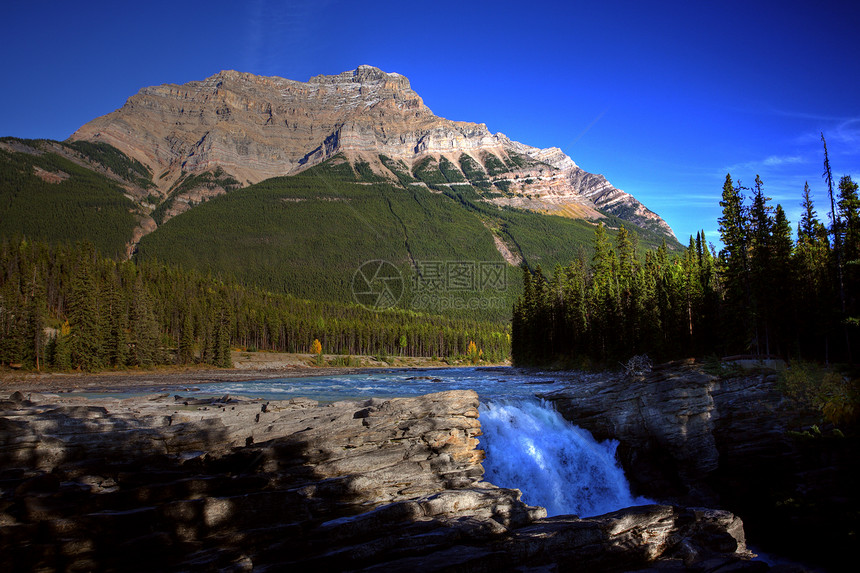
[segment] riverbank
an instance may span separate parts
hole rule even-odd
[[[338,355],[323,355],[325,366],[316,366],[317,356],[308,354],[233,351],[232,356],[234,368],[222,369],[207,366],[161,366],[150,369],[133,369],[93,372],[39,372],[11,370],[0,370],[0,387],[3,391],[42,392],[64,393],[69,392],[112,392],[148,388],[154,391],[169,390],[184,390],[202,384],[310,376],[332,376],[391,369],[452,368],[461,364],[450,364],[442,360],[423,357],[388,357],[385,362],[370,356],[353,356],[347,361],[346,357]]]

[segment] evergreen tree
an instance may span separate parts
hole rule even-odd
[[[860,197],[858,197],[858,184],[853,181],[851,177],[846,175],[841,178],[839,185],[839,196],[838,207],[840,218],[843,222],[843,241],[845,270],[844,275],[845,298],[844,303],[844,320],[847,351],[850,361],[852,354],[852,349],[856,349],[860,340],[858,336],[860,329],[860,278]]]
[[[833,215],[831,232],[818,220],[808,184],[804,185],[796,245],[792,240],[792,229],[781,204],[772,209],[757,175],[749,207],[745,206],[744,188],[727,174],[721,204],[720,232],[724,245],[718,256],[702,232],[691,238],[686,251],[670,257],[665,243],[655,251],[646,252],[642,265],[623,227],[617,234],[614,251],[602,225],[595,230],[594,253],[589,266],[582,259],[565,268],[558,266],[548,284],[540,273],[524,273],[524,295],[514,307],[512,347],[515,353],[525,346],[523,335],[536,351],[528,356],[534,364],[556,356],[555,352],[568,357],[584,355],[605,363],[638,352],[652,353],[659,359],[717,351],[728,353],[748,351],[752,347],[759,352],[830,359],[851,359],[851,348],[860,345],[857,295],[860,266],[860,204],[857,185],[847,176],[839,182],[839,210]],[[838,240],[843,244],[846,302],[838,295],[842,278],[838,275],[835,245]],[[554,346],[553,353],[540,353],[541,344]],[[825,154],[826,177],[829,172],[829,159]]]
[[[794,268],[792,257],[793,253],[792,230],[783,208],[778,204],[775,210],[770,265],[772,276],[768,278],[772,289],[765,294],[768,302],[769,319],[773,327],[773,338],[777,345],[775,349],[777,354],[786,355],[791,345],[791,341],[788,335],[792,328],[792,323],[798,318],[790,312],[786,312],[786,308],[793,308],[795,296],[792,279]]]
[[[103,365],[104,341],[102,323],[102,310],[99,305],[100,295],[91,257],[92,252],[85,252],[79,262],[78,271],[73,280],[70,299],[69,316],[70,331],[69,338],[69,350],[72,367],[89,371],[97,369]]]
[[[139,276],[133,287],[133,298],[131,306],[130,326],[132,343],[132,350],[130,354],[130,363],[135,366],[148,367],[161,362],[158,325],[153,312],[149,294]]]
[[[858,184],[854,182],[850,176],[846,175],[841,178],[838,186],[839,192],[838,211],[843,231],[843,243],[846,265],[856,265],[856,261],[860,258],[860,196],[858,196]]]
[[[565,325],[565,348],[571,357],[580,354],[584,354],[584,347],[589,330],[588,301],[587,284],[588,280],[586,264],[582,258],[577,258],[569,265],[565,273],[565,279],[562,285],[564,306],[561,317]]]
[[[230,335],[231,331],[230,322],[230,315],[228,309],[223,305],[217,315],[215,327],[215,342],[214,365],[224,368],[232,368],[232,360],[230,342]]]
[[[769,202],[771,198],[764,196],[762,180],[756,175],[749,218],[750,268],[750,307],[755,330],[756,354],[770,354],[771,333],[774,308],[773,299],[775,273],[772,262],[772,238],[774,230],[774,223]]]
[[[811,196],[811,193],[808,182],[805,182],[802,198],[802,203],[801,205],[803,209],[798,227],[798,240],[808,239],[810,240],[814,237],[816,224],[817,220],[817,216]]]
[[[183,314],[182,326],[180,332],[179,343],[177,351],[177,362],[180,364],[188,364],[192,362],[194,358],[194,325],[191,312],[186,308]]]
[[[41,370],[42,365],[45,361],[45,317],[47,313],[47,304],[42,281],[36,275],[36,270],[34,266],[33,273],[33,278],[30,288],[30,299],[27,311],[27,331],[29,362],[31,362],[37,371]]]
[[[594,243],[594,254],[592,260],[592,273],[591,304],[589,314],[593,317],[591,333],[594,339],[594,349],[601,360],[605,359],[612,353],[615,341],[614,333],[618,324],[616,319],[618,312],[617,284],[616,280],[618,269],[618,259],[608,240],[604,226],[600,224],[596,229]]]
[[[798,238],[794,252],[793,267],[794,314],[797,318],[797,327],[794,331],[795,346],[802,355],[813,355],[824,354],[824,349],[827,345],[827,330],[830,302],[828,285],[833,282],[829,279],[831,254],[827,231],[817,217],[807,184],[804,189],[802,199],[803,212],[798,227]],[[826,340],[823,346],[818,342],[822,339]]]
[[[686,334],[688,334],[685,347],[690,348],[694,347],[694,335],[698,335],[698,320],[700,309],[702,305],[703,295],[699,257],[695,239],[691,235],[688,247],[681,258],[681,271],[683,302],[686,313]]]
[[[129,346],[128,333],[128,312],[122,289],[117,277],[111,277],[109,284],[109,290],[106,299],[108,309],[107,316],[106,349],[107,361],[112,366],[126,366],[128,359]]]
[[[25,318],[18,290],[10,281],[0,292],[0,365],[7,364],[22,364],[27,343],[27,336],[24,322]]]
[[[823,176],[827,184],[831,207],[831,233],[833,237],[833,251],[835,256],[837,279],[839,298],[843,314],[846,310],[843,271],[842,228],[839,213],[836,208],[833,189],[833,179],[826,142],[823,133],[821,133],[821,138],[824,150],[824,171]]]
[[[71,330],[70,324],[66,321],[61,327],[59,333],[54,337],[52,352],[50,356],[50,360],[52,367],[61,370],[68,370],[72,368],[72,364],[70,338]]]
[[[743,204],[744,196],[740,184],[734,185],[730,175],[726,175],[720,205],[722,209],[722,217],[718,219],[720,234],[724,247],[720,252],[721,277],[724,285],[724,306],[725,318],[723,322],[726,334],[726,340],[732,341],[735,349],[746,349],[751,332],[750,302],[748,252],[748,220]]]

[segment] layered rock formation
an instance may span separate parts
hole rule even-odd
[[[195,399],[164,395],[124,400],[92,400],[14,393],[0,404],[0,565],[5,570],[294,570],[485,571],[524,568],[624,571],[647,567],[651,570],[764,570],[765,564],[750,561],[740,520],[728,512],[654,505],[630,509],[588,519],[566,516],[544,519],[545,511],[521,503],[518,490],[501,489],[483,481],[476,394],[469,390],[402,399],[342,402],[324,406],[302,399],[278,402]]]
[[[777,377],[775,371],[725,377],[707,374],[696,363],[665,364],[644,376],[584,377],[564,390],[543,394],[565,418],[590,431],[598,439],[618,439],[617,455],[637,494],[684,504],[703,504],[727,508],[742,516],[751,534],[777,552],[836,565],[851,544],[849,532],[856,528],[859,504],[853,480],[860,468],[856,454],[858,439],[832,433],[828,436],[801,433],[819,421],[819,416],[792,403],[776,387]]]
[[[426,157],[447,158],[459,171],[464,154],[470,157],[481,170],[507,191],[494,202],[577,217],[598,218],[609,212],[635,224],[673,236],[668,224],[630,195],[613,187],[604,177],[585,172],[558,148],[540,149],[512,141],[501,133],[491,134],[484,124],[452,121],[435,116],[403,76],[363,65],[355,70],[332,76],[314,76],[308,83],[225,70],[203,81],[148,87],[131,97],[121,109],[83,125],[69,139],[107,142],[150,167],[159,190],[166,195],[184,173],[200,173],[220,167],[242,184],[255,183],[271,177],[293,174],[342,152],[352,160],[367,161],[375,172],[396,181],[397,177],[380,162],[380,154],[403,162],[410,169]],[[476,174],[465,173],[464,182]]]

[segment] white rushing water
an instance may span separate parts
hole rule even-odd
[[[546,507],[549,516],[575,514],[581,517],[590,517],[630,506],[653,503],[649,500],[632,496],[626,479],[615,458],[616,441],[597,442],[590,433],[568,422],[548,404],[531,401],[511,402],[490,402],[481,405],[479,411],[483,434],[481,441],[487,457],[484,463],[486,480],[501,487],[516,488],[522,490],[524,503]]]

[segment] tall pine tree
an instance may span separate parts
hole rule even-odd
[[[724,183],[720,205],[722,209],[722,217],[718,218],[719,230],[724,247],[720,253],[720,272],[724,287],[724,315],[723,324],[726,340],[731,341],[732,349],[744,351],[748,349],[748,343],[753,332],[750,310],[751,296],[748,257],[748,219],[743,203],[744,199],[742,186],[733,184],[731,177],[728,173]]]

